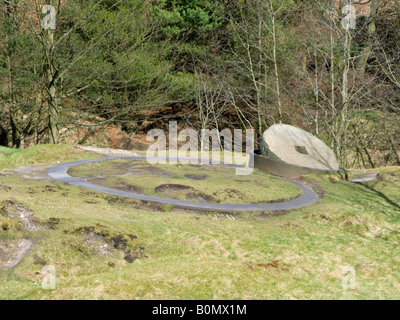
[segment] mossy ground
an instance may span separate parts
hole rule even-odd
[[[0,203],[12,200],[32,210],[40,230],[34,234],[19,230],[16,226],[0,231],[0,239],[12,239],[28,237],[34,240],[35,245],[21,263],[11,271],[0,271],[0,299],[397,299],[400,295],[399,249],[400,185],[400,168],[389,168],[381,171],[379,181],[357,184],[326,177],[305,177],[307,181],[325,195],[316,205],[292,211],[269,220],[231,220],[221,216],[217,219],[211,216],[147,207],[133,201],[108,196],[61,183],[28,180],[17,177],[0,177]],[[91,230],[96,234],[104,236],[104,241],[120,237],[127,242],[123,249],[112,247],[113,255],[96,254],[87,245],[84,230]],[[56,290],[44,290],[41,286],[43,264],[56,266],[57,284]],[[342,289],[342,268],[346,265],[354,266],[356,273],[356,290]],[[45,161],[59,161],[55,148],[54,154]],[[125,258],[128,251],[133,258],[132,264]]]

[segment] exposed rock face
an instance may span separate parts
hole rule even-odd
[[[264,155],[274,160],[280,160],[289,164],[315,169],[326,170],[339,170],[338,162],[334,153],[325,143],[311,134],[301,129],[289,125],[277,124],[272,126],[263,133],[262,149],[265,150]]]
[[[0,227],[4,232],[8,232],[7,236],[3,239],[0,239],[0,270],[3,269],[11,270],[22,261],[22,260],[30,250],[34,244],[34,241],[26,237],[18,239],[11,239],[14,237],[18,237],[13,233],[17,230],[22,230],[30,232],[36,232],[40,229],[36,225],[33,218],[34,212],[29,209],[26,206],[11,200],[0,203],[0,216],[15,221],[14,227],[6,220],[0,221]]]
[[[20,240],[8,241],[0,241],[0,269],[5,269],[9,270],[14,268],[20,262],[33,246],[33,241],[28,239],[18,239]]]

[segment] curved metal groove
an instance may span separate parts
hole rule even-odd
[[[66,183],[85,188],[90,190],[127,198],[176,206],[182,208],[207,211],[226,212],[245,212],[266,211],[287,210],[300,208],[311,205],[317,202],[318,196],[312,189],[299,182],[287,179],[284,180],[298,187],[302,190],[302,195],[293,200],[277,203],[253,204],[224,204],[201,202],[196,202],[174,199],[128,192],[90,183],[71,176],[66,172],[71,168],[80,165],[97,162],[106,161],[126,159],[131,159],[144,160],[146,157],[135,156],[137,157],[111,157],[78,161],[61,164],[51,168],[48,171],[48,175],[54,179],[62,181]],[[184,160],[192,160],[194,159],[186,158]],[[219,162],[219,164],[232,165]]]

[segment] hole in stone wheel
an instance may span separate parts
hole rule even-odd
[[[295,150],[300,153],[306,155],[310,154],[308,153],[306,147],[302,146],[295,146]]]

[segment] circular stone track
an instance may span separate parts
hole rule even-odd
[[[217,212],[252,212],[285,210],[298,209],[316,203],[318,199],[318,195],[310,188],[299,182],[291,180],[283,179],[301,189],[302,195],[293,200],[281,202],[271,203],[243,204],[227,204],[204,202],[197,202],[147,195],[119,190],[110,188],[85,181],[79,178],[73,177],[67,173],[70,168],[81,165],[98,162],[117,160],[146,160],[146,157],[135,156],[137,157],[111,157],[78,161],[58,165],[48,170],[48,175],[54,179],[91,190],[108,194],[142,201],[159,203],[189,209]],[[229,164],[222,162],[217,163],[213,162],[213,164],[219,164],[236,167],[241,167],[241,166]],[[198,160],[196,159],[184,158],[183,160]]]

